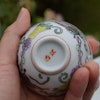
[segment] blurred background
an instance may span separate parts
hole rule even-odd
[[[30,12],[31,16],[31,23],[32,25],[41,21],[47,20],[49,19],[64,20],[69,22],[77,26],[84,34],[89,35],[91,34],[92,35],[99,40],[100,40],[100,0],[0,0],[0,37],[2,37],[3,32],[7,26],[9,26],[16,18],[18,14],[18,13],[22,7],[23,7],[27,8]]]

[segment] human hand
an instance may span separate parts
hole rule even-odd
[[[21,81],[18,70],[17,63],[17,58],[18,46],[21,38],[23,34],[27,31],[30,26],[30,15],[27,9],[23,8],[22,9],[17,18],[15,22],[6,29],[2,38],[0,42],[0,99],[3,100],[45,100],[43,99],[50,100],[90,100],[95,90],[97,82],[98,82],[99,71],[98,66],[99,65],[94,62],[88,62],[88,63],[84,65],[84,67],[78,69],[74,74],[72,78],[69,86],[69,90],[67,91],[66,95],[55,97],[49,97],[41,96],[28,90],[21,82]],[[88,40],[91,46],[93,53],[99,48],[98,42],[94,39],[91,37],[89,37]],[[95,45],[95,49],[94,51],[94,46],[92,45]]]

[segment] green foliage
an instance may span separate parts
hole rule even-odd
[[[96,37],[96,38],[100,40],[100,34],[99,36],[100,32],[100,19],[99,21],[100,17],[100,0],[64,0],[63,5],[64,7],[62,8],[62,12],[65,18],[70,22],[74,24],[80,28],[85,34],[91,34]]]

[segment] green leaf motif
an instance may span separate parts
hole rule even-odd
[[[68,73],[64,72],[66,73],[61,73],[61,75],[59,77],[59,81],[62,83],[66,83],[68,78]]]
[[[57,34],[62,34],[63,30],[63,29],[57,26],[55,26],[51,25],[51,28],[54,28],[54,32]]]

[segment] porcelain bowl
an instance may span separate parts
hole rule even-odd
[[[92,54],[92,53],[88,43],[85,37],[81,31],[78,28],[71,24],[67,22],[61,21],[43,21],[45,22],[41,22],[31,27],[22,38],[19,46],[18,57],[18,63],[20,72],[24,79],[25,83],[26,83],[28,88],[37,93],[41,95],[50,96],[56,96],[64,94],[67,91],[69,83],[70,83],[70,79],[75,71],[87,62],[93,59]]]

